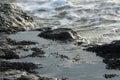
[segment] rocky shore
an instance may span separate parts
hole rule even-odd
[[[32,17],[31,17],[26,13],[24,12],[18,7],[13,4],[9,3],[0,3],[0,8],[1,6],[0,11],[0,32],[9,33],[14,33],[19,31],[23,31],[35,28],[35,24]]]
[[[29,62],[15,62],[9,61],[15,59],[20,59],[28,57],[38,57],[42,58],[47,56],[46,55],[45,51],[41,48],[35,47],[31,47],[31,46],[39,44],[38,42],[30,41],[24,41],[26,40],[20,41],[16,41],[9,38],[8,37],[9,35],[22,31],[28,31],[26,30],[35,31],[39,31],[38,37],[50,40],[57,41],[55,42],[59,41],[63,43],[70,44],[65,42],[75,42],[75,44],[73,45],[80,46],[85,43],[86,45],[87,43],[87,49],[85,45],[85,47],[87,51],[95,52],[97,56],[99,56],[103,58],[103,61],[106,65],[106,69],[115,69],[120,70],[120,59],[119,61],[120,55],[120,41],[114,41],[108,44],[98,45],[92,45],[87,42],[89,41],[79,35],[77,32],[69,28],[60,28],[52,29],[51,27],[41,28],[36,28],[36,24],[31,16],[22,10],[17,6],[13,4],[4,2],[5,3],[0,3],[0,45],[0,79],[5,80],[69,80],[66,78],[60,79],[44,77],[37,74],[38,73],[37,70],[38,69],[42,68],[42,64],[40,64]],[[61,54],[57,53],[50,53],[50,55],[63,60],[71,60],[72,62],[76,62],[80,60],[79,54],[73,58],[71,58],[66,55]],[[27,51],[31,51],[31,54],[29,54],[22,56],[20,54],[17,50]],[[104,75],[103,75],[106,79],[118,76],[120,75],[114,74],[106,74]]]
[[[1,44],[0,49],[0,80],[53,80],[52,78],[42,77],[35,74],[38,73],[34,70],[40,67],[38,66],[41,64],[37,64],[25,62],[11,62],[8,60],[15,59],[19,59],[23,57],[20,57],[19,53],[16,52],[17,49],[27,50],[26,47],[28,45],[33,45],[37,44],[36,42],[28,41],[23,41],[17,42],[6,37],[9,36],[12,32],[12,34],[20,31],[24,31],[32,29],[36,28],[35,27],[35,23],[32,17],[31,17],[26,13],[22,11],[19,7],[14,5],[15,4],[8,3],[2,2],[4,3],[0,3],[0,46]],[[28,56],[35,56],[38,51],[43,51],[41,50],[33,48],[34,52],[37,52]]]
[[[120,53],[119,55],[120,51],[120,40],[114,40],[116,41],[112,41],[112,42],[108,44],[98,45],[93,45],[86,49],[87,51],[91,51],[96,53],[96,55],[104,58],[103,61],[103,62],[107,64],[106,67],[108,69],[116,69],[120,70],[120,62],[119,57],[120,59]]]
[[[29,41],[20,41],[18,42],[7,37],[11,34],[18,33],[16,32],[31,30],[35,31],[39,30],[34,28],[36,28],[36,25],[32,17],[31,17],[26,13],[22,11],[19,7],[14,5],[15,4],[7,3],[0,3],[0,36],[0,57],[0,79],[4,80],[59,80],[57,79],[55,78],[50,78],[44,77],[37,75],[37,73],[36,69],[42,68],[41,65],[42,64],[37,64],[29,62],[13,62],[8,60],[16,59],[20,59],[28,57],[45,57],[45,53],[41,48],[33,47],[32,48],[29,46],[38,44],[37,42]],[[39,37],[42,37],[47,39],[58,40],[64,41],[63,38],[65,38],[65,41],[79,40],[80,40],[81,43],[83,43],[83,39],[77,33],[71,29],[64,28],[58,29],[51,31],[54,32],[50,34],[51,30],[50,32],[46,27],[44,30],[41,28],[42,33],[39,34]],[[20,56],[20,53],[17,52],[17,50],[29,51],[30,49],[32,52],[32,54],[29,54],[24,56]],[[62,59],[70,59],[68,56],[62,55],[55,53],[51,53],[52,56],[58,57]],[[78,58],[74,58],[73,61],[77,61],[79,60]],[[59,79],[60,80],[67,80],[63,78],[64,79]],[[64,35],[66,37],[61,37]],[[57,36],[59,37],[56,37]]]

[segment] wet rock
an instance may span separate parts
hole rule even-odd
[[[115,77],[116,77],[120,76],[116,74],[106,74],[103,76],[107,79]]]
[[[38,68],[38,65],[33,63],[19,62],[13,62],[1,61],[0,64],[0,72],[2,72],[10,70],[17,70],[26,71],[30,73],[36,72],[33,70]]]
[[[120,51],[120,40],[116,40],[118,41],[114,41],[109,44],[97,45],[90,46],[90,47],[85,50],[89,51],[96,52],[98,56],[100,56],[106,58],[120,58],[120,53],[119,55]]]
[[[12,40],[8,38],[7,39],[8,44],[15,45],[33,45],[37,44],[37,42],[29,41],[23,41],[25,40],[16,42],[15,40]]]
[[[2,72],[2,75],[0,75],[0,80],[38,80],[39,77],[35,74],[26,72],[26,71],[12,70],[8,70],[10,71]]]
[[[14,80],[38,80],[36,78],[38,77],[33,76],[35,77],[27,75],[22,75],[22,76]]]
[[[18,59],[19,57],[18,53],[16,51],[9,49],[0,49],[0,58],[7,59]]]
[[[24,12],[18,7],[13,4],[9,3],[0,3],[0,32],[11,33],[13,33],[19,31],[24,31],[28,29],[28,28],[31,29],[35,27],[35,24],[32,17],[28,16],[27,13]]]
[[[103,62],[107,64],[106,67],[108,69],[115,69],[120,70],[120,60],[118,59],[114,59],[116,58],[112,59],[104,59]]]
[[[14,80],[57,80],[57,79],[45,77],[42,77],[38,75],[32,75],[34,74],[30,75],[32,74],[26,74],[28,75],[23,75],[20,77]]]
[[[43,77],[39,77],[39,79],[37,80],[55,80],[57,79],[51,78]]]
[[[19,49],[25,51],[29,51],[29,46],[27,45],[22,46],[24,45],[18,45],[17,44],[16,49]]]
[[[106,68],[109,69],[119,69],[120,71],[120,59],[119,61],[120,55],[120,40],[116,40],[108,44],[98,45],[94,45],[86,49],[87,51],[91,51],[96,53],[96,55],[104,58],[103,61],[105,64],[106,62]]]
[[[81,42],[85,41],[84,40],[81,36],[77,34],[78,33],[73,30],[68,28],[59,28],[57,29],[49,30],[41,32],[38,36],[41,37],[48,39],[57,40],[64,41],[69,40],[67,41],[79,40]]]
[[[34,52],[29,56],[34,57],[45,57],[45,52],[40,48],[35,47],[35,48],[30,49]]]

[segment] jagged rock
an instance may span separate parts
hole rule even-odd
[[[22,76],[16,79],[17,80],[36,80],[36,77],[30,76]]]
[[[64,41],[69,40],[67,41],[79,40],[80,42],[84,42],[84,40],[81,36],[77,34],[78,33],[73,30],[68,28],[59,28],[57,29],[52,29],[41,32],[38,36],[41,37],[48,39],[57,40]]]
[[[11,62],[1,61],[0,64],[0,72],[4,72],[10,70],[17,70],[26,71],[30,73],[36,72],[33,70],[38,68],[38,65],[33,63],[19,62]]]
[[[15,45],[33,45],[37,44],[37,42],[29,41],[24,41],[26,40],[20,41],[18,41],[18,42],[9,38],[5,39],[7,40],[8,44]]]
[[[118,59],[104,59],[103,62],[107,64],[106,67],[106,69],[113,69],[120,70],[120,60]]]
[[[30,29],[35,27],[35,24],[32,17],[28,16],[27,13],[24,12],[18,7],[13,4],[9,3],[0,3],[0,32],[10,33],[14,33],[14,32],[27,30],[29,28]]]
[[[35,56],[40,57],[45,57],[45,52],[40,48],[34,47],[36,48],[32,48],[30,49],[34,52],[29,56],[33,57],[37,57]]]
[[[109,44],[98,45],[94,45],[90,47],[89,47],[85,50],[89,51],[96,52],[98,56],[100,56],[106,58],[120,58],[120,40],[115,40],[117,41],[114,41]]]
[[[2,72],[1,71],[2,75],[0,75],[0,80],[38,80],[39,77],[36,75],[32,73],[29,73],[25,71],[15,70],[10,70],[8,71]]]
[[[119,75],[115,74],[106,74],[103,76],[107,79],[115,77],[119,77]]]
[[[7,59],[18,59],[19,57],[18,53],[16,51],[9,49],[0,49],[0,58]]]
[[[97,56],[103,57],[103,61],[106,65],[106,68],[109,69],[119,69],[120,71],[120,59],[119,61],[120,55],[120,40],[116,40],[108,44],[98,45],[94,45],[90,47],[89,47],[85,50],[95,52]]]

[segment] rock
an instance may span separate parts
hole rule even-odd
[[[117,40],[110,43],[110,44],[96,45],[91,46],[86,49],[88,51],[96,52],[98,56],[100,56],[106,58],[120,58],[120,53],[119,55],[120,51],[120,40]]]
[[[119,61],[120,55],[120,40],[116,40],[108,44],[98,45],[93,45],[87,48],[86,50],[89,51],[95,52],[97,56],[103,57],[103,62],[106,63],[106,68],[109,69],[119,69],[120,71],[120,59]]]
[[[39,77],[38,80],[59,80],[57,79],[45,77]]]
[[[13,4],[9,3],[0,3],[0,32],[11,33],[13,33],[19,31],[24,31],[28,29],[28,28],[31,29],[35,27],[35,24],[32,17],[28,16],[27,13],[24,12],[18,7]]]
[[[22,76],[16,79],[17,80],[36,80],[36,78],[31,76],[25,75],[27,76],[22,75]]]
[[[40,48],[35,47],[35,48],[30,49],[34,52],[29,56],[34,57],[45,57],[45,52]]]
[[[13,70],[17,70],[26,71],[30,73],[34,73],[35,71],[33,70],[38,68],[38,65],[33,63],[19,62],[13,62],[1,61],[0,64],[0,72],[4,72],[12,69]]]
[[[111,69],[120,70],[120,60],[118,59],[104,59],[103,62],[107,64],[106,67],[106,69]]]
[[[7,38],[7,40],[8,44],[15,45],[33,45],[37,44],[37,42],[29,41],[23,41],[25,40],[21,41],[16,42],[16,41],[9,38]]]
[[[84,40],[81,36],[77,34],[78,33],[73,30],[68,28],[59,28],[57,29],[49,30],[41,32],[38,36],[41,37],[48,39],[57,40],[64,41],[69,40],[67,41],[80,40],[80,42],[83,42]]]
[[[115,77],[119,77],[119,75],[115,74],[106,74],[103,76],[107,79]]]
[[[0,49],[0,58],[7,59],[18,59],[19,57],[18,53],[16,51],[9,49]]]
[[[0,80],[38,80],[39,77],[35,74],[26,72],[25,71],[13,70],[8,70],[10,71],[2,72],[2,75],[0,75]]]

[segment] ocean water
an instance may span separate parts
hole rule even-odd
[[[29,13],[34,19],[37,23],[37,27],[41,27],[64,28],[71,28],[76,31],[82,36],[88,40],[93,44],[99,44],[108,43],[114,40],[119,40],[120,38],[120,1],[118,0],[15,0],[13,3],[16,5],[20,6],[23,10]],[[14,61],[23,61],[28,62],[41,63],[43,67],[43,68],[37,70],[39,75],[58,78],[68,78],[68,80],[107,80],[102,76],[105,74],[112,74],[117,73],[115,74],[120,74],[120,72],[115,70],[109,70],[105,69],[105,65],[102,61],[102,58],[95,55],[95,53],[94,53],[83,51],[83,47],[79,46],[77,46],[72,43],[67,44],[63,43],[62,44],[58,42],[41,38],[36,36],[41,32],[35,31],[30,31],[26,32],[21,32],[12,35],[9,37],[18,41],[25,40],[31,40],[39,43],[40,44],[33,46],[35,47],[39,47],[43,49],[46,53],[46,57],[44,58],[34,57],[32,58],[30,57],[17,60],[11,60]],[[61,55],[65,55],[69,57],[71,59],[63,59],[54,57],[57,55],[51,55],[51,53],[57,53]],[[76,62],[74,59],[76,57],[80,58],[80,60]],[[113,78],[110,80],[118,80],[118,78]],[[20,55],[24,55],[24,51],[23,54]]]

